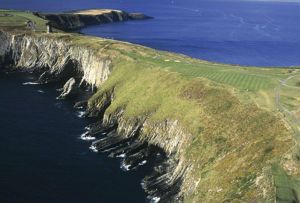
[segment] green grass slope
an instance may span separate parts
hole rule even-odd
[[[108,109],[106,114],[112,114],[120,109],[124,109],[124,116],[129,119],[142,116],[155,123],[163,122],[167,120],[179,120],[191,137],[185,137],[186,146],[184,150],[184,156],[187,162],[194,165],[192,175],[189,181],[197,185],[197,192],[189,194],[185,197],[187,202],[247,202],[253,199],[257,202],[272,202],[283,188],[289,187],[291,191],[296,191],[296,184],[290,185],[286,183],[274,185],[272,166],[277,165],[283,168],[288,162],[298,166],[298,161],[293,158],[285,158],[286,154],[293,154],[290,149],[298,149],[291,130],[275,106],[274,88],[279,84],[278,80],[292,74],[295,70],[249,68],[210,63],[168,53],[156,51],[141,47],[132,47],[132,45],[112,42],[107,48],[105,54],[114,57],[114,70],[109,79],[94,96],[90,102],[91,106],[98,105],[108,92],[114,91],[114,101]],[[294,199],[299,193],[290,192],[290,199]],[[292,172],[296,181],[298,173],[298,169]],[[210,75],[223,75],[223,78],[230,77],[226,80],[221,77],[210,77]],[[260,80],[263,85],[259,86],[254,82]],[[237,77],[243,78],[235,82],[231,82]]]
[[[33,14],[32,12],[28,11],[27,12],[23,11],[11,10],[6,10],[0,9],[0,28],[5,28],[6,30],[17,31],[23,31],[21,32],[28,31],[28,32],[32,31],[31,29],[27,27],[27,22],[30,21],[34,22],[36,24],[36,28],[35,32],[39,33],[40,32],[46,32],[46,25],[47,21],[34,15]]]
[[[299,142],[297,138],[299,131],[299,106],[300,96],[298,91],[298,68],[279,68],[247,67],[219,64],[190,58],[186,56],[156,50],[128,43],[74,34],[58,33],[48,34],[27,32],[27,34],[39,37],[49,37],[68,41],[73,46],[81,46],[89,48],[102,57],[108,57],[112,59],[112,66],[113,70],[111,76],[89,101],[89,106],[100,106],[108,93],[113,92],[114,100],[105,113],[112,114],[120,109],[124,109],[124,117],[130,119],[141,116],[147,118],[149,122],[158,123],[168,120],[178,121],[188,136],[183,138],[185,144],[182,150],[182,156],[186,163],[192,165],[191,175],[186,178],[183,187],[186,202],[275,202],[297,202],[300,194],[299,173],[300,165]],[[0,28],[16,30],[23,25],[25,18],[39,20],[29,13],[16,12],[14,19],[7,17],[0,17]],[[190,191],[188,186],[192,186],[196,190]],[[40,21],[40,30],[45,30]],[[9,11],[0,11],[0,15],[4,13]]]

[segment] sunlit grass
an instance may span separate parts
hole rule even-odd
[[[195,192],[185,197],[187,202],[236,202],[240,201],[273,202],[275,196],[282,199],[290,200],[292,195],[286,191],[286,185],[290,185],[287,191],[294,191],[298,194],[297,184],[291,184],[291,177],[278,170],[272,170],[271,166],[283,164],[282,157],[295,147],[295,142],[292,131],[288,127],[282,115],[277,111],[276,104],[275,89],[280,85],[280,81],[295,74],[295,69],[246,67],[227,65],[198,60],[185,56],[156,50],[124,42],[85,36],[78,34],[59,33],[45,34],[45,21],[27,12],[0,10],[0,27],[25,33],[36,38],[55,39],[63,41],[69,46],[82,49],[87,48],[100,59],[105,58],[112,60],[112,72],[109,78],[89,101],[89,107],[98,108],[105,107],[107,99],[113,98],[113,101],[106,111],[105,115],[113,115],[117,112],[122,111],[122,118],[146,120],[153,126],[168,121],[177,121],[186,135],[180,139],[186,144],[180,149],[182,158],[189,164],[193,166],[190,180],[192,185],[199,181]],[[281,93],[283,105],[295,112],[299,105],[297,98],[299,94],[293,90],[285,90]],[[29,19],[36,22],[39,33],[27,32],[26,23]],[[274,195],[272,180],[273,172],[278,193]],[[160,133],[161,140],[167,142],[172,138],[167,138],[167,133]],[[144,132],[151,133],[151,125],[145,127]],[[291,84],[297,84],[296,78]],[[11,14],[7,16],[2,14]]]

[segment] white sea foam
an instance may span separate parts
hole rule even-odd
[[[125,171],[129,171],[131,169],[129,169],[131,165],[130,164],[126,165],[123,160],[122,163],[120,167],[121,169]]]
[[[81,137],[82,140],[87,140],[85,141],[94,140],[97,138],[90,136],[84,136],[86,137]]]
[[[87,127],[86,125],[85,130],[90,130],[91,129],[88,125]]]
[[[144,160],[143,161],[139,163],[139,166],[145,165],[147,162],[148,161]]]
[[[93,145],[92,145],[88,148],[90,149],[94,152],[98,152],[97,148]]]
[[[121,158],[125,158],[126,154],[124,153],[122,154],[121,154],[115,157]]]
[[[76,113],[79,118],[81,118],[85,115],[85,111],[77,111],[77,113]]]
[[[21,84],[26,85],[37,85],[41,83],[36,82],[25,82]]]
[[[150,199],[150,203],[158,203],[160,201],[160,197],[157,197],[149,196],[146,198]]]
[[[89,132],[88,131],[84,133],[80,136],[80,139],[85,140],[95,140],[96,138],[89,135],[88,134]]]
[[[151,203],[158,203],[160,201],[160,197],[153,197],[150,202]]]
[[[152,197],[152,200],[151,198],[150,203],[158,203],[160,201],[160,197]]]
[[[84,132],[82,135],[81,133],[81,137],[83,137],[87,135],[88,135],[89,132],[88,131]]]
[[[42,90],[37,90],[37,92],[42,93],[46,93]]]

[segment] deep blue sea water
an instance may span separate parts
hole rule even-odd
[[[89,143],[78,139],[79,135],[84,132],[84,127],[88,124],[86,120],[78,118],[70,103],[55,100],[57,93],[53,87],[25,86],[21,83],[33,80],[32,76],[21,74],[7,75],[0,73],[0,140],[0,203],[16,202],[21,203],[62,203],[66,202],[79,203],[109,203],[130,202],[134,203],[145,202],[145,195],[140,186],[140,182],[149,169],[147,168],[131,172],[124,172],[119,169],[119,160],[107,158],[106,155],[93,153],[88,149]],[[88,8],[114,8],[134,12],[142,12],[156,18],[152,20],[140,21],[133,21],[90,27],[82,30],[83,33],[137,43],[159,49],[176,52],[203,59],[220,62],[245,65],[270,66],[287,66],[300,65],[300,3],[234,1],[172,0],[33,0],[0,0],[0,8],[4,8],[43,11],[63,11]]]
[[[0,203],[123,203],[139,203],[146,202],[146,195],[142,189],[140,183],[149,170],[145,167],[139,170],[125,172],[120,169],[120,160],[108,158],[106,154],[96,153],[89,150],[90,143],[79,139],[80,135],[85,131],[84,127],[89,124],[87,120],[78,117],[78,112],[74,111],[70,102],[56,100],[55,98],[58,94],[54,86],[22,85],[24,82],[33,81],[32,75],[22,74],[13,74],[7,75],[0,72],[0,169]]]
[[[238,0],[233,1],[223,0],[114,0],[46,0],[42,1],[38,0],[0,0],[0,7],[7,8],[23,9],[45,11],[62,11],[89,8],[111,8],[122,9],[133,12],[143,12],[151,16],[155,17],[155,19],[146,21],[134,21],[91,27],[81,31],[87,34],[111,38],[137,43],[159,49],[186,54],[190,56],[213,61],[234,64],[264,66],[291,66],[300,65],[300,3],[289,3],[285,1],[280,2],[268,1],[267,2]]]

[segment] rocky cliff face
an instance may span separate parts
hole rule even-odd
[[[155,146],[161,148],[167,158],[159,161],[152,176],[144,180],[143,186],[149,194],[149,198],[154,202],[160,200],[163,202],[168,202],[181,201],[184,193],[183,187],[193,191],[193,184],[187,183],[184,178],[188,176],[192,165],[188,165],[183,158],[181,149],[188,136],[181,127],[178,121],[174,120],[167,120],[161,123],[153,123],[144,117],[125,119],[121,107],[118,111],[111,113],[107,113],[106,110],[110,104],[114,102],[114,91],[102,96],[101,100],[97,103],[89,105],[86,114],[90,116],[99,116],[101,121],[91,126],[89,131],[84,135],[86,139],[95,138],[96,140],[91,147],[94,151],[104,151],[109,152],[111,156],[120,156],[125,157],[123,165],[127,169],[134,168],[141,165],[151,157],[160,159],[161,153],[152,155],[158,151],[151,149]],[[23,71],[35,72],[40,75],[38,83],[46,83],[61,80],[68,81],[65,87],[72,87],[69,84],[72,80],[72,86],[76,85],[88,85],[92,89],[101,88],[101,86],[109,77],[113,70],[113,62],[111,57],[106,55],[100,55],[91,49],[81,46],[74,45],[70,42],[49,36],[51,35],[40,35],[12,34],[4,31],[0,31],[0,64],[10,66],[18,70]],[[97,136],[103,133],[109,134],[105,139],[97,140]],[[67,92],[73,91],[68,88]]]
[[[102,14],[94,15],[86,15],[71,13],[54,14],[34,13],[35,15],[51,22],[53,26],[61,30],[73,30],[80,29],[87,26],[92,25],[107,24],[105,23],[119,22],[131,20],[138,20],[149,19],[150,17],[145,15],[141,13],[128,13],[124,11],[120,11],[112,10],[111,12]]]
[[[244,103],[239,100],[235,90],[203,79],[189,79],[171,71],[170,66],[188,65],[176,63],[178,55],[161,52],[128,43],[73,34],[59,33],[48,34],[23,31],[10,32],[0,31],[0,64],[21,71],[33,72],[39,75],[38,82],[45,83],[63,81],[60,98],[73,96],[84,90],[90,89],[93,96],[87,100],[77,102],[75,108],[86,108],[85,116],[95,117],[96,122],[90,125],[82,136],[82,139],[93,140],[91,149],[98,152],[104,152],[113,157],[122,157],[122,169],[127,170],[134,169],[154,159],[157,164],[152,175],[143,180],[143,186],[152,201],[171,202],[274,202],[276,195],[290,193],[289,202],[297,202],[299,198],[292,186],[287,182],[290,178],[284,172],[276,171],[275,178],[285,180],[282,184],[275,181],[278,194],[274,193],[273,170],[287,165],[282,156],[288,154],[298,160],[299,155],[292,134],[280,117],[262,109],[252,103]],[[299,166],[292,158],[287,163],[291,166]],[[180,61],[190,61],[197,65],[195,61],[183,56]],[[208,63],[200,61],[199,70]],[[174,58],[174,64],[170,62],[169,58]],[[291,153],[290,149],[295,150],[295,156]],[[190,69],[195,65],[185,67]]]
[[[0,46],[0,56],[2,64],[11,65],[19,70],[32,71],[37,71],[41,72],[40,82],[44,83],[65,78],[75,77],[80,78],[81,83],[85,82],[89,84],[93,87],[99,87],[102,83],[106,81],[112,70],[111,67],[111,61],[107,56],[99,57],[91,50],[83,47],[72,46],[67,42],[53,38],[44,36],[39,37],[35,36],[20,34],[22,35],[12,35],[6,32],[0,32],[0,40],[3,42]]]

